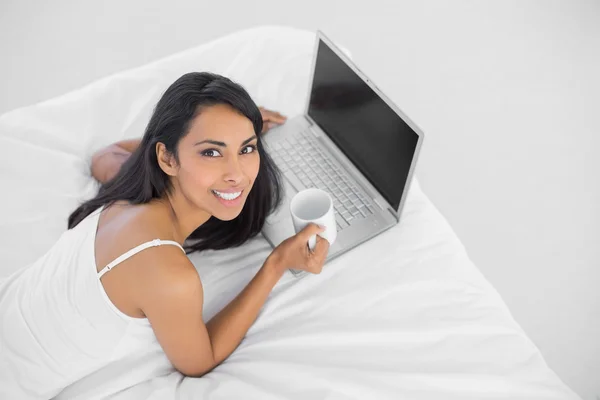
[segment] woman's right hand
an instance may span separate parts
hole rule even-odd
[[[322,271],[328,252],[330,246],[328,240],[321,238],[318,234],[316,237],[316,244],[314,250],[310,251],[308,244],[309,238],[315,234],[322,233],[325,229],[313,223],[309,223],[305,228],[293,236],[286,239],[273,250],[269,257],[279,268],[303,270],[314,274],[318,274]]]

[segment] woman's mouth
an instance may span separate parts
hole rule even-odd
[[[241,203],[243,190],[239,192],[231,193],[227,193],[219,192],[215,190],[212,190],[213,195],[224,205],[228,207],[233,207],[237,206]]]

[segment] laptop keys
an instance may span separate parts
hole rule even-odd
[[[335,213],[336,222],[336,226],[337,224],[339,230],[343,229],[349,226],[349,224],[341,217],[339,213]]]
[[[327,191],[333,198],[336,217],[336,225],[339,230],[346,228],[355,220],[364,218],[373,213],[370,202],[363,196],[340,168],[332,162],[324,152],[311,142],[315,139],[303,132],[304,138],[299,140],[291,136],[273,146],[275,153],[273,157],[279,167],[286,175],[296,189],[315,187]]]

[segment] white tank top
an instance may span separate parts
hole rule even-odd
[[[0,399],[17,399],[66,397],[69,390],[60,393],[66,387],[95,374],[110,376],[102,371],[108,371],[122,360],[143,360],[144,355],[162,351],[147,318],[133,318],[121,312],[109,299],[99,278],[126,259],[148,247],[166,244],[182,247],[176,242],[156,239],[136,247],[115,260],[97,274],[95,260],[95,240],[101,208],[89,215],[74,228],[65,232],[48,252],[34,263],[17,271],[0,282]],[[153,377],[158,371],[145,371],[142,367],[137,374],[130,372],[112,380],[124,388]],[[164,368],[172,368],[165,357]],[[118,390],[114,383],[110,385],[112,390]]]

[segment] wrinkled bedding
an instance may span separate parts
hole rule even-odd
[[[456,234],[421,189],[416,178],[412,182],[400,224],[327,264],[321,275],[296,278],[288,272],[275,287],[254,325],[238,348],[224,363],[202,378],[186,378],[171,368],[163,354],[115,367],[113,376],[92,376],[68,388],[62,395],[68,398],[161,399],[401,399],[577,399],[546,364],[537,348],[513,319],[502,299],[471,261]],[[185,72],[206,70],[223,74],[244,85],[258,104],[293,117],[304,109],[315,35],[311,32],[280,27],[261,27],[239,32],[155,62],[108,77],[65,95],[0,116],[0,145],[6,152],[0,159],[0,174],[5,191],[0,208],[0,279],[43,255],[66,228],[67,217],[80,201],[93,196],[98,187],[88,171],[92,152],[115,141],[141,136],[156,101],[169,84]],[[190,255],[203,281],[205,295],[204,316],[208,320],[237,295],[259,268],[272,249],[260,235],[239,248]],[[151,379],[129,388],[126,376],[132,369],[143,370]]]

